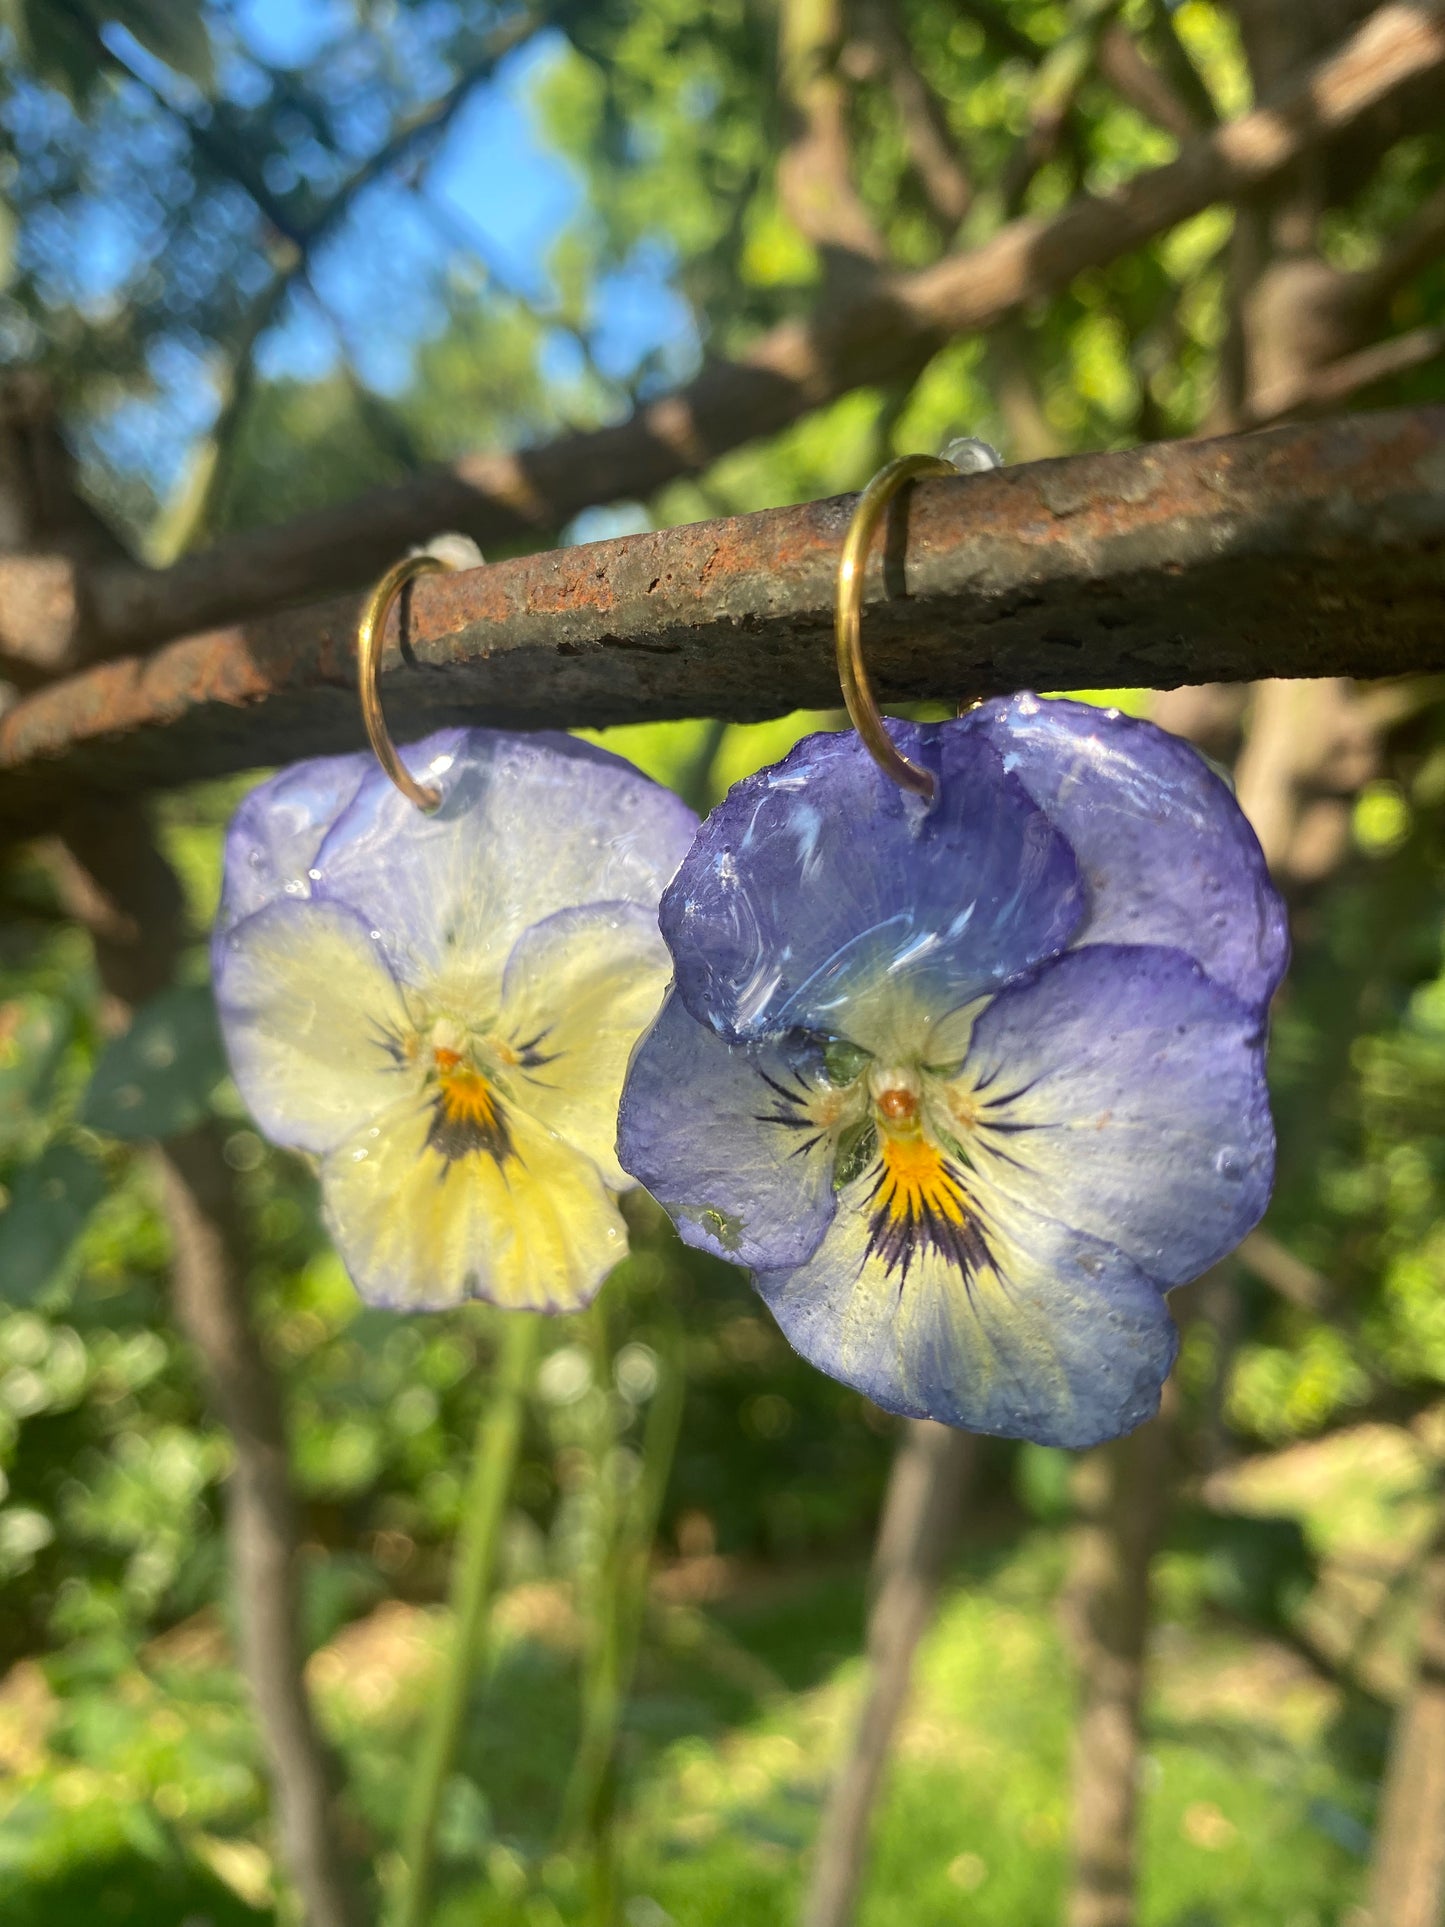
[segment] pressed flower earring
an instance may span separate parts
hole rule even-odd
[[[660,905],[676,985],[633,1057],[620,1105],[619,1159],[669,1210],[686,1242],[744,1265],[798,1352],[889,1410],[1003,1435],[1081,1447],[1132,1429],[1154,1411],[1178,1345],[1164,1294],[1217,1262],[1261,1217],[1272,1185],[1273,1137],[1263,1066],[1267,1006],[1288,961],[1285,914],[1252,831],[1226,787],[1187,744],[1116,711],[1027,695],[987,702],[942,725],[883,721],[872,698],[858,645],[861,561],[889,499],[911,477],[950,465],[908,457],[884,470],[861,498],[840,565],[838,636],[841,679],[857,732],[812,735],[780,763],[740,782],[705,822]]]
[[[564,1311],[586,1304],[627,1247],[616,1195],[632,1183],[614,1158],[616,1107],[628,1054],[662,999],[670,962],[657,928],[657,901],[697,828],[690,809],[620,759],[566,736],[448,728],[397,754],[376,698],[377,652],[388,608],[408,579],[441,565],[422,555],[396,565],[371,597],[357,640],[362,706],[377,761],[365,753],[302,762],[264,783],[243,802],[229,830],[213,958],[218,1009],[235,1079],[259,1127],[274,1141],[318,1158],[326,1223],[360,1294],[371,1304],[423,1309],[476,1297],[509,1307]]]

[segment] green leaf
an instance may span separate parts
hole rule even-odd
[[[36,1162],[15,1176],[9,1207],[0,1219],[0,1292],[9,1303],[30,1303],[54,1277],[105,1190],[105,1171],[98,1160],[72,1144],[52,1144]]]
[[[0,1145],[13,1143],[24,1130],[36,1106],[43,1101],[53,1072],[70,1034],[71,1020],[67,1007],[57,999],[34,993],[0,1005]]]
[[[227,1068],[209,987],[196,986],[168,989],[138,1011],[128,1031],[109,1046],[97,1064],[83,1102],[81,1118],[87,1126],[127,1141],[163,1138],[194,1127],[208,1115],[210,1095]]]
[[[202,9],[191,0],[112,0],[109,5],[83,0],[72,11],[56,5],[54,0],[0,0],[0,21],[13,35],[21,62],[38,77],[61,91],[81,109],[106,69],[95,45],[95,35],[109,21],[121,26],[163,64],[205,92],[213,90],[215,73],[213,49]]]
[[[191,0],[124,0],[110,9],[112,17],[163,63],[207,93],[213,88],[215,77],[213,50],[202,9]]]
[[[102,72],[85,28],[63,10],[52,6],[49,0],[0,0],[0,20],[13,36],[21,64],[40,79],[64,93],[77,108],[82,108]]]

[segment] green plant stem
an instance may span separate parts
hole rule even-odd
[[[541,1335],[541,1317],[515,1312],[505,1315],[494,1391],[479,1420],[465,1506],[450,1588],[454,1624],[449,1674],[431,1711],[421,1745],[416,1790],[405,1836],[406,1879],[397,1927],[424,1927],[429,1914],[434,1873],[437,1827],[445,1788],[452,1768],[474,1674],[483,1647],[487,1610],[494,1588],[502,1525],[519,1453],[526,1394]]]
[[[592,1624],[583,1689],[582,1725],[565,1808],[564,1837],[578,1842],[588,1861],[589,1927],[615,1927],[617,1901],[614,1826],[617,1738],[635,1663],[646,1606],[652,1545],[678,1437],[685,1384],[678,1346],[674,1341],[659,1358],[659,1379],[644,1429],[641,1471],[634,1489],[621,1504],[608,1464],[616,1439],[599,1439],[600,1523],[606,1538],[593,1572]]]
[[[679,1434],[686,1384],[679,1332],[669,1331],[665,1346],[659,1346],[659,1381],[650,1406],[644,1434],[642,1471],[632,1499],[625,1553],[632,1572],[625,1572],[619,1589],[617,1621],[618,1669],[624,1692],[631,1683],[647,1605],[653,1547]]]
[[[700,814],[705,814],[717,799],[714,790],[713,771],[729,726],[725,721],[711,720],[704,725],[704,733],[692,758],[680,774],[676,787],[685,802]]]
[[[620,1550],[624,1519],[617,1484],[617,1430],[610,1387],[612,1359],[606,1304],[600,1300],[592,1309],[588,1327],[599,1393],[598,1418],[591,1440],[595,1511],[591,1555],[579,1572],[584,1631],[579,1735],[563,1807],[562,1840],[585,1854],[588,1867],[588,1919],[598,1927],[608,1927],[615,1912],[615,1870],[610,1850],[611,1770],[616,1725],[621,1709],[616,1616]]]

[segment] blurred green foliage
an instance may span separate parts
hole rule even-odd
[[[6,1588],[5,1660],[40,1655],[60,1712],[29,1786],[0,1820],[0,1897],[6,1865],[78,1920],[85,1892],[69,1856],[114,1857],[106,1891],[140,1893],[138,1918],[215,1862],[240,1894],[270,1891],[257,1749],[228,1657],[218,1489],[229,1462],[165,1309],[166,1242],[143,1152],[84,1124],[131,1079],[171,1073],[174,1024],[205,1018],[197,990],[167,994],[124,1056],[100,1040],[94,983],[67,930],[40,924],[7,933],[0,989],[15,1045],[7,1073],[32,1099],[3,1172],[12,1202],[0,1225],[0,1254],[50,1236],[57,1260],[15,1260],[0,1328],[0,1568]],[[811,1605],[766,1607],[743,1634],[732,1624],[754,1582],[723,1581],[722,1604],[650,1608],[623,1753],[637,1808],[625,1835],[635,1879],[677,1920],[771,1919],[794,1886],[824,1773],[808,1697],[853,1650],[861,1622],[858,1567],[887,1468],[893,1423],[795,1359],[735,1271],[687,1252],[644,1210],[628,1258],[608,1286],[611,1383],[584,1321],[558,1320],[537,1378],[506,1549],[507,1599],[535,1598],[540,1630],[518,1632],[477,1701],[475,1729],[444,1814],[449,1919],[487,1918],[519,1881],[536,1921],[571,1920],[579,1869],[558,1857],[559,1794],[577,1728],[569,1676],[581,1656],[567,1587],[597,1559],[597,1427],[613,1440],[610,1477],[633,1477],[657,1356],[675,1319],[684,1333],[687,1403],[658,1546],[683,1572],[784,1573],[837,1572],[844,1583],[799,1578]],[[1311,1318],[1239,1275],[1240,1334],[1224,1393],[1239,1444],[1278,1445],[1385,1402],[1403,1414],[1429,1404],[1445,1374],[1438,1258],[1445,1238],[1445,1009],[1438,821],[1414,807],[1399,838],[1369,841],[1329,899],[1280,1015],[1276,1070],[1284,1160],[1272,1227],[1329,1272],[1339,1317]],[[308,1636],[316,1648],[440,1597],[493,1342],[485,1311],[413,1320],[361,1308],[320,1228],[310,1172],[261,1142],[226,1084],[213,1093],[255,1243],[251,1287],[271,1358],[284,1377],[309,1544]],[[1026,1811],[1058,1811],[1067,1706],[1055,1658],[1017,1704],[1021,1727],[989,1796],[931,1798],[956,1765],[900,1766],[883,1832],[876,1889],[940,1922],[975,1878],[979,1920],[1041,1918],[1062,1874],[1058,1845],[1020,1857],[1003,1845]],[[1262,1780],[1239,1780],[1235,1740],[1217,1733],[1160,1743],[1184,1807],[1205,1803],[1247,1842],[1261,1824],[1295,1827],[1300,1845],[1263,1868],[1241,1847],[1229,1921],[1260,1919],[1270,1890],[1319,1907],[1353,1851],[1323,1845],[1310,1802],[1323,1799],[1362,1827],[1383,1730],[1360,1752],[1295,1751],[1281,1783],[1279,1739],[1249,1738]],[[1294,1526],[1189,1511],[1177,1523],[1172,1583],[1196,1638],[1217,1622],[1289,1635],[1319,1575]],[[377,1720],[330,1697],[331,1718],[351,1757],[358,1821],[386,1867],[398,1753],[413,1741],[418,1699]],[[982,1513],[1006,1563],[1030,1512],[1057,1529],[1068,1516],[1067,1454],[992,1449]],[[161,818],[199,929],[214,900],[220,831],[235,786],[167,801]],[[700,723],[611,732],[604,738],[659,775],[685,780],[711,738]],[[975,1571],[936,1638],[943,1667],[980,1665],[1000,1693],[971,1616],[1011,1611]],[[713,769],[731,779],[822,719],[802,717],[717,739]],[[782,1735],[801,1753],[766,1797],[725,1793],[738,1764]],[[695,1845],[673,1848],[673,1772],[709,1786]],[[1030,1638],[1049,1644],[1047,1562],[1033,1568]],[[213,1045],[202,1021],[191,1093],[215,1087]],[[1197,1359],[1188,1392],[1204,1411],[1213,1393]],[[1150,1877],[1173,1894],[1172,1849]],[[1263,1784],[1280,1817],[1260,1820]]]
[[[47,371],[93,496],[150,555],[342,499],[417,465],[611,420],[819,299],[827,268],[780,206],[772,9],[757,0],[560,0],[529,91],[535,127],[574,181],[577,202],[533,287],[429,185],[430,149],[358,197],[306,254],[332,196],[406,118],[483,59],[502,15],[487,7],[340,0],[295,57],[265,61],[230,6],[5,0],[0,361]],[[323,1234],[308,1168],[262,1143],[221,1074],[203,980],[222,825],[243,785],[227,782],[156,806],[196,937],[180,982],[109,1046],[92,961],[38,855],[0,875],[0,1669],[0,1914],[8,1924],[271,1920],[276,1887],[258,1744],[232,1664],[219,1503],[229,1459],[167,1308],[168,1243],[141,1137],[218,1117],[252,1242],[248,1289],[286,1398],[307,1543],[307,1631],[325,1724],[346,1753],[357,1842],[391,1878],[404,1767],[446,1630],[438,1606],[495,1337],[484,1311],[410,1320],[361,1308]],[[597,1567],[606,1495],[636,1477],[656,1370],[681,1326],[687,1395],[622,1751],[628,1927],[772,1924],[785,1915],[856,1679],[864,1555],[888,1467],[894,1423],[794,1358],[737,1271],[688,1253],[643,1210],[630,1257],[608,1286],[608,1354],[583,1321],[557,1321],[535,1384],[508,1538],[501,1645],[444,1812],[448,1922],[576,1920],[579,1867],[557,1844],[583,1652],[574,1581]],[[1237,1266],[1230,1329],[1193,1325],[1180,1371],[1187,1420],[1237,1454],[1269,1453],[1369,1417],[1401,1428],[1439,1400],[1445,1376],[1445,740],[1437,692],[1426,692],[1355,808],[1351,853],[1301,913],[1298,962],[1278,1010],[1273,1061],[1282,1167],[1268,1229],[1327,1283],[1324,1313],[1288,1301]],[[1278,1494],[1254,1517],[1206,1499],[1183,1510],[1162,1565],[1167,1663],[1151,1718],[1143,1918],[1172,1927],[1327,1927],[1354,1891],[1384,1734],[1379,1692],[1277,1671],[1328,1594],[1330,1484],[1309,1518]],[[987,1449],[969,1551],[926,1652],[924,1689],[887,1797],[865,1927],[1052,1919],[1061,1880],[1069,1678],[1055,1618],[1070,1493],[1065,1454]],[[1032,432],[1060,451],[1199,430],[1224,348],[1229,210],[1212,210],[1019,321],[1011,338],[1038,403]],[[882,458],[969,430],[1013,450],[1020,430],[994,340],[947,345],[909,385],[854,394],[642,503],[609,504],[576,532],[659,525],[854,488]],[[897,16],[979,184],[963,238],[983,239],[1006,213],[992,188],[1029,117],[1037,61],[1070,27],[1062,0],[977,8],[909,0]],[[702,806],[830,715],[720,730],[703,721],[602,732],[601,739]],[[862,71],[850,83],[861,191],[901,262],[926,263],[952,243],[923,195],[888,87]],[[1023,206],[1041,213],[1168,156],[1167,139],[1093,77]],[[1443,174],[1439,139],[1407,140],[1325,228],[1331,260],[1365,263]],[[1176,33],[1221,112],[1244,104],[1248,81],[1230,14],[1204,0],[1128,0],[1126,19],[1156,56]],[[1360,1541],[1405,1585],[1439,1476],[1422,1444],[1393,1511],[1366,1470],[1347,1487],[1383,1517]],[[608,289],[644,271],[670,291],[678,323],[634,354],[608,333]],[[329,344],[315,373],[253,351],[303,322]],[[1396,300],[1397,326],[1439,311],[1445,271],[1433,267]],[[1394,385],[1401,400],[1439,395],[1428,370]]]

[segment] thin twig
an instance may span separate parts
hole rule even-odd
[[[1168,0],[1149,0],[1146,34],[1148,42],[1158,53],[1161,66],[1177,97],[1183,102],[1197,129],[1207,129],[1219,123],[1221,116],[1206,82],[1181,39]]]
[[[1300,1259],[1272,1234],[1257,1227],[1245,1238],[1238,1251],[1241,1262],[1250,1273],[1296,1307],[1316,1316],[1326,1315],[1333,1307],[1337,1295],[1329,1281],[1312,1266]]]
[[[1073,15],[1073,25],[1040,63],[1030,90],[1029,121],[1003,168],[998,190],[1007,216],[1014,217],[1021,211],[1028,187],[1045,164],[1057,154],[1067,122],[1085,82],[1098,63],[1102,43],[1113,24],[1123,0],[1081,0]]]
[[[420,148],[440,141],[478,85],[491,78],[500,62],[540,29],[542,16],[526,9],[499,25],[487,38],[483,51],[443,92],[400,120],[384,141],[343,180],[316,213],[298,219],[271,191],[244,146],[214,122],[198,120],[104,39],[97,20],[71,0],[55,0],[86,38],[100,64],[140,86],[184,131],[193,148],[223,177],[241,188],[279,239],[277,264],[270,281],[251,302],[227,351],[227,370],[219,414],[191,466],[180,502],[165,516],[154,546],[163,562],[173,561],[206,532],[227,476],[229,445],[252,394],[255,351],[299,276],[311,281],[310,265],[318,251],[350,213],[358,197],[379,179],[401,167]]]
[[[1445,358],[1445,327],[1423,327],[1392,337],[1266,389],[1254,391],[1242,412],[1246,426],[1263,426],[1289,418],[1301,418],[1328,413],[1343,406],[1364,390],[1423,368]]]
[[[837,264],[878,264],[887,259],[886,241],[861,198],[855,183],[846,91],[837,64],[843,36],[842,0],[781,0],[779,42],[779,91],[791,119],[790,136],[778,163],[779,197],[796,228]]]
[[[1177,140],[1186,140],[1210,123],[1201,120],[1189,102],[1175,89],[1170,76],[1153,63],[1127,28],[1117,20],[1109,26],[1100,42],[1097,64],[1099,73],[1121,100]]]
[[[890,0],[870,0],[863,12],[863,28],[884,62],[912,167],[938,228],[944,236],[951,237],[968,211],[975,193],[971,177],[961,159],[944,103],[938,98],[917,63]]]

